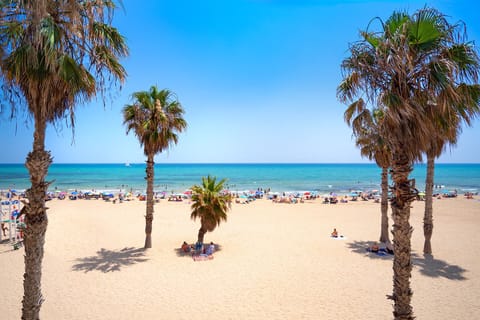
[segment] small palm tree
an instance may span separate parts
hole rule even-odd
[[[352,127],[353,133],[356,138],[356,145],[361,149],[361,155],[366,157],[371,160],[375,160],[376,164],[382,169],[381,176],[381,229],[379,242],[390,243],[388,225],[388,171],[391,161],[391,153],[386,143],[379,132],[382,114],[380,110],[374,110],[371,112],[365,105],[363,99],[359,99],[348,107],[344,114],[345,121]]]
[[[184,111],[180,103],[171,91],[167,90],[158,90],[156,86],[152,86],[149,91],[144,91],[136,92],[132,95],[135,101],[132,105],[126,105],[123,110],[124,119],[124,123],[127,127],[127,134],[132,129],[144,148],[144,153],[147,157],[146,175],[147,185],[146,210],[146,222],[145,231],[146,235],[144,248],[152,248],[152,242],[151,238],[154,207],[153,193],[154,177],[154,156],[169,148],[172,143],[177,144],[178,140],[178,133],[180,133],[186,128],[187,124],[183,117]]]
[[[22,319],[38,319],[43,298],[41,291],[42,263],[46,230],[48,224],[47,209],[45,205],[45,195],[50,183],[45,180],[49,167],[53,160],[49,151],[45,150],[46,127],[51,124],[68,118],[73,129],[75,107],[78,103],[89,101],[99,92],[103,94],[110,81],[121,83],[126,79],[126,73],[119,61],[129,53],[124,37],[111,24],[115,7],[114,1],[76,1],[72,0],[58,1],[51,0],[35,1],[0,1],[0,79],[5,96],[9,98],[13,109],[25,106],[34,123],[33,146],[27,157],[25,165],[29,171],[31,186],[25,193],[29,201],[24,207],[26,226],[24,235],[25,257],[24,290],[22,313]]]
[[[231,198],[230,194],[222,193],[226,179],[222,179],[217,183],[215,177],[207,176],[209,177],[202,177],[202,186],[194,185],[192,188],[192,192],[191,219],[195,220],[199,217],[201,224],[201,226],[198,232],[198,242],[203,243],[206,232],[212,232],[223,221],[227,221],[227,213],[231,206]]]

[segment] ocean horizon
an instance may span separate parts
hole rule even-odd
[[[195,184],[200,184],[203,176],[211,175],[221,179],[227,179],[225,187],[233,191],[268,189],[278,192],[313,191],[324,193],[334,192],[342,194],[355,190],[369,190],[380,189],[380,179],[381,169],[374,163],[156,163],[154,187],[156,192],[165,191],[171,193],[183,192]],[[93,190],[115,192],[129,190],[142,193],[146,188],[145,173],[145,163],[55,163],[50,166],[46,181],[52,181],[48,191],[60,190],[65,191],[80,190],[84,191]],[[443,189],[456,190],[460,193],[480,191],[480,163],[437,163],[435,167],[435,187]],[[30,187],[28,172],[23,163],[0,164],[0,190],[16,189],[21,191]],[[417,190],[424,190],[426,170],[426,163],[415,164],[411,176],[416,181]]]

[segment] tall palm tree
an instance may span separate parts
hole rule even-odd
[[[352,127],[353,133],[356,138],[356,144],[360,149],[362,156],[366,157],[370,160],[374,160],[378,166],[382,169],[381,174],[381,229],[379,242],[390,243],[388,225],[388,171],[391,161],[391,154],[386,143],[383,139],[379,132],[379,128],[382,114],[379,110],[370,111],[365,105],[363,99],[359,99],[348,107],[344,114],[345,121]]]
[[[45,237],[48,223],[45,195],[50,183],[45,181],[52,158],[50,152],[45,149],[45,136],[47,125],[67,117],[74,128],[74,108],[77,103],[88,101],[99,91],[103,94],[108,82],[120,83],[124,81],[126,73],[118,60],[129,53],[124,39],[116,29],[111,26],[115,4],[111,1],[56,1],[52,0],[30,1],[11,0],[0,2],[0,67],[4,94],[11,103],[13,111],[25,105],[34,122],[33,148],[26,158],[26,166],[30,174],[31,187],[25,192],[28,199],[24,209],[26,226],[24,234],[25,256],[24,291],[22,313],[22,319],[38,319],[41,306],[44,299],[41,292],[41,276]]]
[[[200,218],[201,226],[198,232],[198,242],[203,243],[206,232],[212,232],[223,221],[227,221],[227,213],[231,206],[231,198],[230,194],[222,193],[226,179],[222,179],[217,184],[216,177],[207,176],[209,177],[202,177],[202,186],[194,185],[192,188],[192,192],[191,219],[196,220],[194,219]]]
[[[433,192],[434,174],[435,158],[439,157],[448,145],[452,146],[456,144],[458,136],[461,132],[461,128],[462,122],[469,126],[471,125],[471,120],[480,113],[480,85],[468,85],[464,83],[459,85],[456,89],[460,99],[457,103],[448,101],[442,101],[443,94],[438,94],[438,99],[435,104],[431,104],[431,108],[438,108],[438,104],[446,104],[441,113],[435,112],[431,113],[435,127],[435,131],[431,133],[430,144],[425,152],[427,159],[427,171],[425,183],[425,199],[424,220],[423,229],[425,238],[423,251],[425,255],[432,254],[431,238],[433,233]],[[475,64],[475,58],[468,57],[467,61],[459,58],[457,70],[467,67],[471,67],[471,63]]]
[[[172,92],[166,89],[160,90],[155,86],[152,86],[149,91],[140,91],[133,94],[134,103],[130,105],[126,105],[123,110],[124,123],[127,127],[127,135],[130,130],[133,130],[144,150],[144,153],[147,157],[146,175],[147,185],[146,210],[146,222],[145,231],[146,235],[144,248],[152,248],[152,242],[151,238],[154,207],[153,193],[154,177],[154,156],[169,148],[172,143],[177,145],[178,139],[178,133],[180,133],[186,128],[187,124],[183,117],[184,111],[180,103]]]
[[[457,43],[462,38],[462,29],[457,25],[451,25],[439,11],[426,7],[410,15],[400,12],[394,12],[386,22],[380,20],[381,28],[379,32],[362,32],[360,41],[349,46],[351,55],[341,63],[345,76],[338,88],[338,97],[343,102],[354,102],[357,96],[364,95],[368,104],[382,111],[383,115],[380,132],[392,153],[391,176],[393,183],[391,204],[393,221],[393,242],[395,254],[393,264],[394,279],[393,284],[393,293],[390,298],[394,300],[394,319],[414,319],[413,310],[410,303],[412,294],[410,286],[411,268],[411,245],[410,206],[416,197],[415,181],[409,178],[415,160],[419,160],[429,145],[431,132],[435,131],[435,126],[429,113],[441,113],[443,105],[433,108],[428,107],[437,100],[438,91],[445,95],[442,101],[456,102],[460,100],[455,90],[458,74],[450,71],[456,65],[455,60],[464,55],[474,56],[474,50],[470,43]],[[460,76],[472,77],[476,81],[477,67],[471,67]]]

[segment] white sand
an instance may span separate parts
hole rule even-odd
[[[177,249],[183,241],[195,242],[200,222],[191,222],[189,204],[164,201],[156,205],[153,232],[153,248],[143,252],[145,203],[137,201],[113,204],[101,200],[51,201],[43,267],[42,289],[46,299],[41,310],[42,319],[337,319],[392,319],[392,302],[385,297],[392,293],[392,256],[383,257],[365,252],[366,247],[378,239],[380,232],[380,204],[360,201],[334,205],[323,204],[318,200],[301,204],[277,204],[264,200],[244,205],[235,203],[227,221],[213,232],[206,235],[205,242],[215,241],[220,247],[213,260],[196,262],[189,256],[182,256]],[[426,261],[423,256],[423,202],[414,203],[411,219],[414,230],[412,241],[414,267],[411,282],[414,293],[412,303],[417,319],[470,319],[480,308],[480,237],[479,233],[480,203],[478,196],[473,201],[461,198],[434,200],[433,260]],[[0,319],[20,319],[23,291],[23,248],[15,251],[7,244],[0,244],[0,251]],[[328,236],[334,227],[347,239],[333,240]]]

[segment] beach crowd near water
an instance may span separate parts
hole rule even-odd
[[[247,190],[241,191],[225,189],[223,193],[231,194],[236,203],[248,203],[257,199],[266,199],[271,200],[276,203],[301,203],[306,200],[310,200],[321,199],[325,203],[335,204],[339,202],[344,203],[351,201],[364,200],[362,201],[372,200],[379,203],[381,195],[380,191],[375,189],[371,190],[359,190],[351,189],[346,193],[335,192],[321,193],[318,191],[282,191],[284,192],[273,191],[269,188],[258,188],[255,190]],[[55,199],[62,200],[66,199],[73,200],[83,199],[88,200],[92,199],[116,202],[131,201],[133,200],[146,201],[146,192],[131,189],[127,191],[120,189],[117,191],[99,191],[94,189],[88,190],[84,190],[74,189],[70,191],[59,191],[61,190],[50,191],[46,193],[46,201]],[[190,199],[192,194],[190,188],[182,192],[166,191],[154,191],[154,198],[157,202],[163,199],[170,201],[181,201]],[[438,199],[458,197],[459,193],[457,189],[446,189],[444,185],[433,185],[433,197]],[[26,199],[25,190],[8,189],[0,190],[0,200],[17,199]],[[464,191],[463,195],[469,199],[478,194],[478,192]],[[424,200],[425,192],[421,191],[417,193],[417,200]]]

